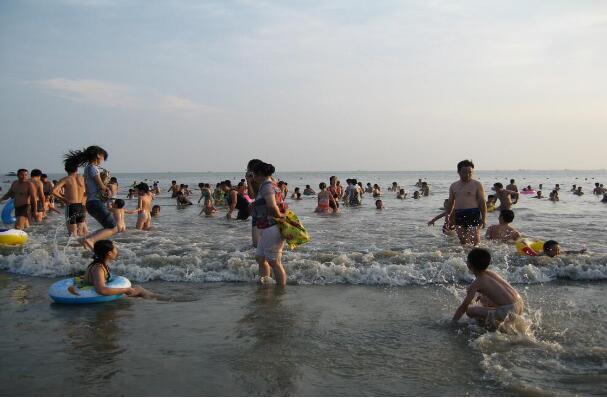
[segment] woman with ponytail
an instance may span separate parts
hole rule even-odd
[[[259,188],[253,208],[256,221],[256,226],[260,231],[260,236],[256,251],[256,260],[259,264],[261,281],[264,282],[270,275],[270,266],[274,274],[274,278],[279,285],[283,287],[286,285],[287,275],[281,261],[282,251],[285,242],[275,219],[280,218],[284,222],[284,214],[286,207],[281,191],[273,180],[272,175],[275,171],[274,165],[260,162],[253,165],[252,170],[253,179]]]
[[[104,183],[99,168],[103,161],[107,160],[108,154],[104,149],[98,146],[90,146],[83,150],[77,150],[69,151],[65,156],[65,164],[74,164],[85,167],[84,174],[87,200],[86,205],[87,212],[101,224],[103,228],[96,231],[80,240],[81,244],[92,251],[96,241],[109,238],[118,231],[116,225],[115,221],[105,203],[110,193],[108,186]]]

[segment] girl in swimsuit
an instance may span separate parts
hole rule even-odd
[[[321,190],[318,194],[318,205],[314,212],[321,213],[333,213],[337,208],[335,204],[335,201],[332,194],[326,189],[326,184],[323,182],[319,184],[320,191]],[[333,203],[333,206],[330,204]]]

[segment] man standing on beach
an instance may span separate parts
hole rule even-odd
[[[29,226],[28,210],[30,205],[36,208],[38,206],[35,186],[32,182],[28,180],[28,170],[24,169],[18,169],[18,181],[13,182],[7,193],[0,199],[0,203],[9,198],[13,198],[14,202],[15,216],[16,220],[14,229],[23,230]]]
[[[452,184],[449,189],[449,197],[445,212],[455,226],[458,237],[462,245],[468,244],[477,245],[480,241],[480,229],[485,227],[486,223],[486,215],[487,211],[485,199],[485,193],[482,185],[479,181],[472,179],[474,164],[468,160],[464,160],[458,163],[457,168],[460,179]]]

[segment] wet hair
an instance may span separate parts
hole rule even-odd
[[[382,203],[383,203],[381,199],[379,199],[375,201],[375,203],[376,205]]]
[[[470,160],[461,160],[457,165],[457,169],[458,173],[462,168],[466,167],[470,167],[474,169],[474,165],[472,161]]]
[[[151,210],[153,213],[156,209],[160,210],[160,205],[154,205]]]
[[[120,199],[115,199],[113,202],[113,207],[118,208],[116,209],[121,209],[123,208],[125,204],[124,200]]]
[[[514,212],[511,210],[502,210],[500,213],[500,217],[502,217],[505,222],[510,223],[514,220]]]
[[[172,184],[176,184],[176,180],[172,180]]]
[[[275,171],[275,167],[271,164],[260,161],[260,162],[255,164],[252,168],[251,171],[252,171],[257,175],[263,176],[267,177],[272,175]]]
[[[510,179],[510,183],[513,184],[515,183],[515,179]]]
[[[64,163],[71,162],[75,163],[79,166],[83,166],[92,162],[96,159],[98,155],[103,154],[104,160],[108,160],[108,153],[102,148],[98,146],[90,146],[85,149],[79,150],[72,150],[68,151],[68,153],[64,155]]]
[[[29,170],[25,169],[22,168],[18,170],[17,173],[18,174],[22,172],[29,172],[27,171]]]
[[[33,169],[30,174],[31,177],[40,177],[42,174],[41,170],[37,169]]]
[[[321,189],[321,190],[326,188],[326,183],[322,182],[319,184],[319,189]]]
[[[149,188],[148,184],[142,182],[136,186],[137,189],[144,192],[145,193],[149,193]]]
[[[503,188],[503,184],[499,182],[495,182],[497,183],[494,183],[494,187],[502,189]]]
[[[404,194],[405,192],[405,190],[401,188],[399,191],[400,194]]]
[[[94,262],[103,262],[108,253],[114,249],[114,243],[110,240],[100,240],[95,242],[93,250],[93,258]]]
[[[294,192],[299,192],[300,188],[298,187],[297,186],[294,190]]]
[[[560,244],[557,241],[553,240],[547,240],[549,241],[544,242],[543,249],[543,251],[549,250],[558,245]]]
[[[48,175],[43,173],[43,174],[40,175],[41,179],[45,179],[48,178]]]
[[[395,186],[397,185],[397,182],[393,182],[392,185]]]
[[[374,184],[373,187],[373,188],[377,189],[381,189],[380,188],[378,184]]]
[[[491,261],[491,255],[489,251],[485,249],[481,248],[473,248],[469,253],[467,257],[468,262],[471,268],[477,271],[483,271],[487,269]]]
[[[306,189],[310,189],[310,185],[306,185]]]

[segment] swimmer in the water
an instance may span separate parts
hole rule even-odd
[[[381,199],[377,199],[375,203],[377,211],[378,210],[383,210],[385,208],[383,204],[383,201]]]
[[[368,182],[366,187],[365,189],[365,193],[373,193],[373,187],[370,182]]]
[[[420,197],[420,192],[418,191],[414,191],[413,195],[413,199],[419,199]]]
[[[584,195],[584,192],[582,192],[582,186],[578,186],[577,190],[574,193],[575,195],[580,196]]]
[[[571,192],[574,193],[575,193],[577,189],[577,185],[575,184],[573,184],[572,187]]]
[[[500,182],[496,182],[493,187],[496,193],[497,198],[500,200],[500,204],[498,208],[500,210],[508,210],[513,206],[512,197],[518,195],[518,192],[508,190],[503,188],[503,186]]]
[[[554,202],[559,201],[559,194],[557,190],[556,189],[552,191],[549,196],[549,200]]]
[[[487,196],[486,206],[488,211],[494,211],[496,206],[497,197],[494,195],[491,194]]]
[[[512,198],[512,204],[517,204],[519,197],[517,184],[516,186],[515,181],[514,179],[511,179],[509,184],[506,186],[506,190],[516,192],[516,194],[511,196]]]
[[[399,189],[397,182],[393,182],[391,187],[388,188],[388,192],[389,191],[397,192]]]
[[[161,211],[160,205],[154,205],[152,208],[151,212],[151,216],[154,217],[158,217],[160,214],[160,209]]]
[[[309,196],[314,195],[316,195],[316,192],[309,186],[311,185],[306,185],[306,187],[303,192],[303,195]]]
[[[486,238],[490,240],[500,240],[506,242],[516,241],[521,236],[519,232],[510,225],[514,218],[514,212],[511,210],[501,210],[499,218],[499,224],[488,227],[486,234]]]
[[[549,257],[554,257],[558,256],[562,253],[567,254],[583,254],[587,251],[585,248],[577,251],[572,250],[561,252],[560,245],[557,241],[553,240],[549,240],[544,242],[543,249],[543,254]]]
[[[318,194],[318,204],[315,210],[316,213],[332,213],[337,211],[337,206],[335,202],[335,199],[332,194],[328,191],[325,183],[321,182],[319,185],[320,192]]]
[[[404,189],[401,188],[397,194],[396,198],[402,200],[406,198],[407,194]]]
[[[430,190],[428,185],[427,182],[422,182],[421,189],[421,194],[424,196],[429,196]]]
[[[543,199],[544,197],[543,195],[542,197],[542,192],[543,191],[539,190],[536,192],[536,196],[533,196],[533,198],[539,199]]]
[[[295,191],[292,193],[291,199],[297,200],[301,200],[301,194],[300,189],[301,188],[297,187],[293,190]]]
[[[372,195],[374,198],[377,198],[382,196],[382,193],[380,188],[378,184],[374,184],[373,188]]]

